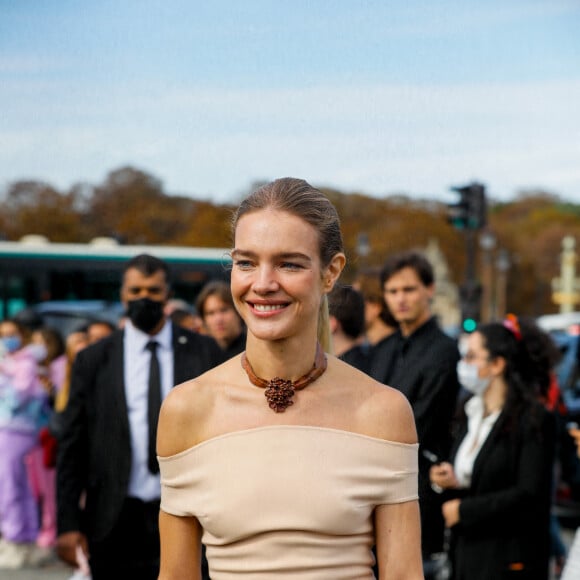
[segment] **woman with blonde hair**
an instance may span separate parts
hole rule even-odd
[[[339,220],[335,208],[321,192],[300,179],[284,178],[263,186],[243,201],[234,216],[231,285],[235,305],[247,328],[246,351],[198,378],[176,387],[164,402],[159,422],[158,451],[162,478],[161,525],[161,580],[196,580],[200,578],[201,543],[205,544],[212,580],[300,577],[305,580],[374,579],[372,549],[375,544],[380,578],[422,579],[417,491],[417,439],[412,413],[406,399],[397,391],[384,386],[327,353],[329,336],[326,300],[345,264]]]

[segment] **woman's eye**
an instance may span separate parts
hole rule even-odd
[[[299,270],[303,267],[299,264],[291,262],[284,262],[279,266],[283,269],[290,270]]]
[[[252,267],[252,263],[248,260],[235,260],[234,265],[238,268],[244,270],[248,269]]]

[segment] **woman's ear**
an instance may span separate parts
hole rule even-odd
[[[324,281],[324,290],[327,294],[331,291],[339,277],[346,263],[346,258],[344,253],[340,252],[335,254],[327,267],[323,277]]]

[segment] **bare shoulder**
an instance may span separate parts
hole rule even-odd
[[[377,438],[404,443],[417,443],[417,436],[414,418],[411,407],[407,399],[400,391],[380,383],[362,372],[337,359],[333,365],[334,381],[344,386],[344,397],[352,413],[356,418],[356,427],[359,432]]]
[[[162,405],[159,420],[158,428],[157,451],[160,456],[170,456],[189,448],[203,441],[207,419],[216,403],[216,398],[219,394],[215,386],[220,383],[220,377],[224,374],[220,365],[195,378],[174,387],[165,399]]]
[[[372,431],[373,436],[387,440],[410,444],[417,443],[417,433],[412,409],[407,399],[400,391],[372,380],[374,384],[372,392],[361,409],[368,429]]]

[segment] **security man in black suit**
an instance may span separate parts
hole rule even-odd
[[[127,318],[123,329],[79,352],[73,366],[69,401],[63,417],[63,425],[58,447],[57,482],[58,537],[57,552],[63,560],[74,564],[78,548],[88,554],[93,580],[129,579],[156,580],[159,572],[159,549],[158,522],[160,484],[155,445],[158,412],[163,398],[173,386],[197,376],[222,362],[224,356],[214,340],[173,325],[164,314],[164,307],[170,295],[168,264],[155,257],[143,254],[131,259],[125,266],[120,298],[126,308]]]

